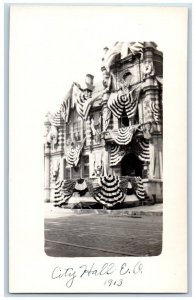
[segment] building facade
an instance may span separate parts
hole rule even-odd
[[[53,202],[55,199],[54,195],[61,189],[61,201],[63,192],[65,202],[73,195],[75,184],[79,182],[93,195],[92,188],[102,188],[106,179],[108,191],[114,182],[118,183],[119,191],[116,199],[123,202],[126,197],[130,182],[134,187],[134,181],[138,186],[138,179],[141,184],[146,196],[162,203],[162,192],[163,184],[162,180],[163,172],[162,156],[163,152],[163,104],[162,100],[163,80],[163,54],[157,49],[157,45],[153,42],[146,42],[140,43],[136,42],[130,43],[117,42],[111,49],[104,48],[101,71],[103,76],[103,82],[94,84],[94,78],[91,74],[87,74],[84,86],[74,82],[70,88],[62,104],[55,115],[47,114],[45,120],[44,166],[45,180],[45,202]],[[112,198],[112,191],[103,197],[104,193],[95,198],[98,202],[108,197]],[[72,189],[65,186],[72,183]],[[120,198],[120,189],[124,196]],[[137,196],[137,187],[135,191]]]

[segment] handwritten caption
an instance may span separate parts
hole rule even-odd
[[[81,265],[77,268],[56,266],[52,271],[51,278],[55,280],[63,279],[65,284],[67,288],[71,288],[75,283],[78,279],[82,278],[84,279],[96,277],[104,278],[103,281],[103,285],[110,287],[111,286],[119,286],[123,285],[124,279],[128,277],[138,275],[143,273],[143,263],[139,261],[135,264],[131,265],[124,262],[118,266],[114,263],[105,263],[99,267],[94,263],[88,265],[86,264]]]

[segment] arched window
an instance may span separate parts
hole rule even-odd
[[[124,77],[122,77],[127,86],[131,85],[132,77],[132,76],[131,72],[127,72],[122,76]]]

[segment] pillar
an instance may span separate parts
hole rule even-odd
[[[44,201],[46,202],[50,202],[50,149],[48,145],[46,143],[44,146],[45,151],[44,158],[44,176],[45,178],[44,183],[45,197]]]
[[[113,128],[114,130],[118,130],[119,128],[119,121],[117,117],[113,115]]]
[[[103,128],[103,132],[105,132],[107,130],[110,120],[111,113],[109,109],[108,110],[107,102],[109,98],[110,94],[111,93],[104,93],[102,97],[102,114]]]
[[[90,146],[91,144],[91,132],[90,121],[90,117],[88,117],[86,121],[86,146]]]
[[[51,125],[49,121],[49,113],[45,115],[44,127],[45,131],[44,132],[44,189],[45,193],[44,200],[46,202],[50,202],[50,144],[47,143],[46,138],[50,129],[50,125]]]
[[[63,152],[64,150],[64,126],[60,126],[58,129],[58,146],[59,150]]]

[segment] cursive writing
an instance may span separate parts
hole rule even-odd
[[[85,264],[77,266],[77,268],[71,267],[65,267],[57,266],[53,269],[51,274],[51,278],[55,280],[60,279],[64,279],[66,284],[67,288],[71,288],[76,280],[82,278],[84,279],[92,277],[105,277],[104,285],[112,286],[114,285],[121,286],[124,281],[122,277],[124,278],[129,276],[138,274],[142,274],[143,270],[143,264],[139,260],[136,264],[132,265],[125,262],[117,266],[113,263],[105,263],[102,265],[98,265],[94,263],[90,264]]]
[[[90,267],[90,269],[87,265],[83,265],[79,267],[83,270],[80,276],[80,277],[87,276],[89,276],[88,277],[92,275],[96,276],[109,275],[113,274],[115,270],[114,267],[114,263],[109,263],[111,264],[105,263],[100,269],[96,268],[94,262]]]
[[[61,267],[57,266],[57,268],[56,266],[52,272],[52,279],[63,278],[61,277],[67,278],[66,285],[69,289],[72,286],[74,281],[76,277],[76,271],[72,268],[66,268],[62,269]]]

